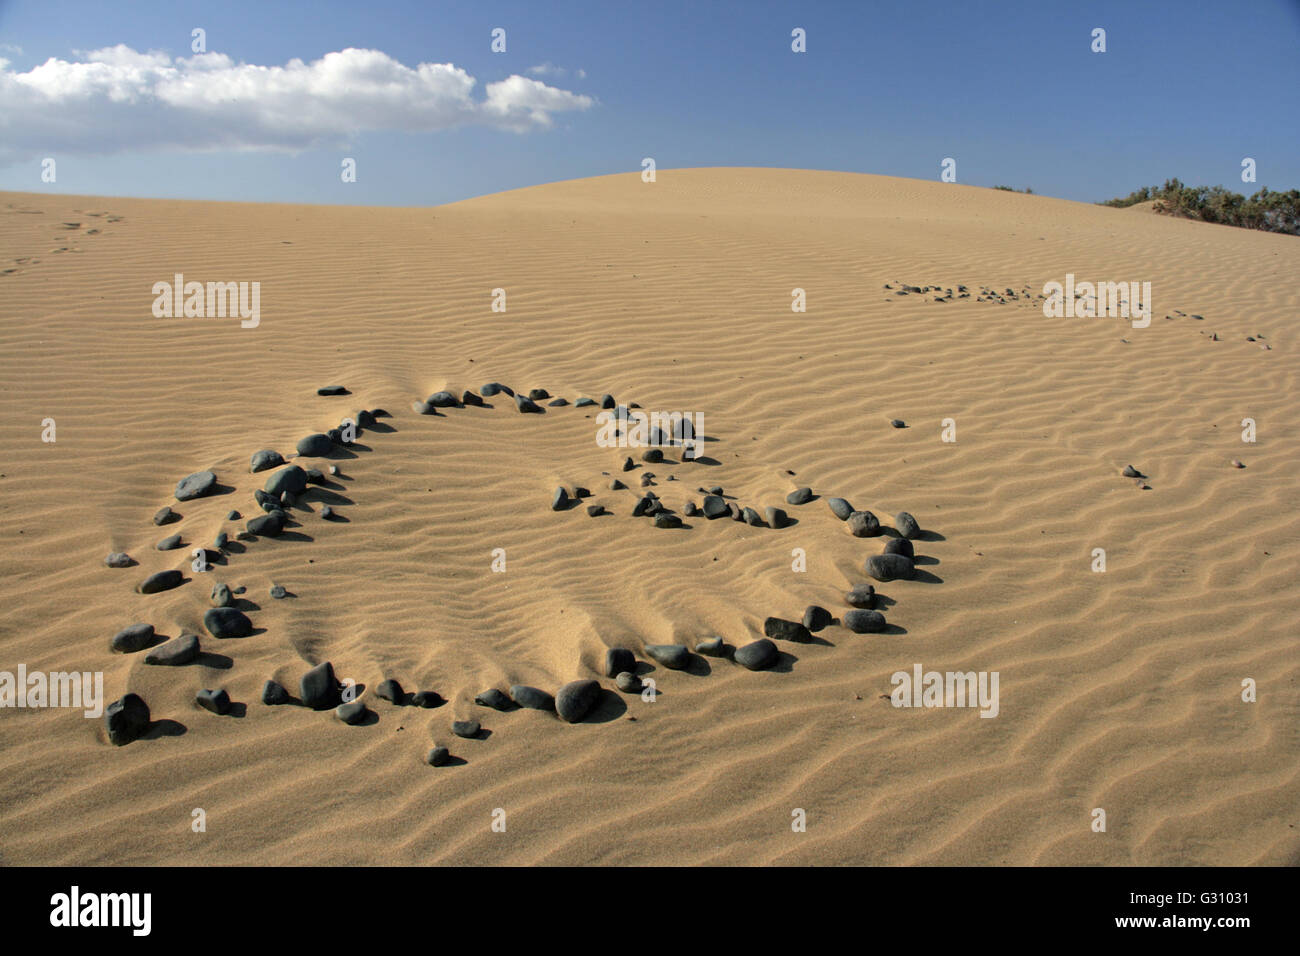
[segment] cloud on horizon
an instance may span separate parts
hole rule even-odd
[[[344,145],[365,131],[429,132],[476,125],[519,133],[552,128],[556,113],[588,110],[596,100],[517,75],[485,85],[482,98],[474,97],[475,78],[453,64],[422,63],[411,69],[380,51],[348,48],[308,63],[296,58],[281,67],[236,63],[224,54],[208,53],[177,59],[159,51],[138,52],[122,44],[92,52],[74,51],[78,62],[52,58],[24,73],[9,71],[7,61],[0,58],[0,161],[68,153],[97,155],[148,150],[297,150]]]

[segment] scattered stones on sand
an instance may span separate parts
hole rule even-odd
[[[914,546],[911,541],[905,537],[899,538],[891,538],[885,545],[882,553],[889,554],[901,554],[909,558],[915,558]]]
[[[787,513],[782,509],[772,506],[765,507],[764,517],[767,525],[774,529],[784,528],[788,521]]]
[[[912,559],[900,554],[879,554],[868,558],[865,565],[866,573],[877,581],[886,582],[898,579],[909,580],[915,578],[915,569]]]
[[[210,594],[210,602],[213,607],[228,607],[233,605],[234,599],[231,590],[227,584],[219,582],[213,585]]]
[[[348,725],[358,725],[364,722],[368,717],[370,712],[365,704],[360,700],[352,700],[338,705],[335,709],[336,718]]]
[[[185,501],[203,497],[212,491],[216,485],[216,475],[211,469],[194,473],[182,479],[177,483],[174,496],[179,501]]]
[[[491,397],[500,394],[505,394],[513,397],[515,393],[511,388],[496,382],[492,382],[484,385],[480,389],[480,393],[485,397]]]
[[[769,638],[762,638],[736,649],[733,660],[752,671],[762,670],[772,667],[779,659],[780,653],[776,645]]]
[[[876,593],[873,585],[861,585],[854,588],[845,594],[845,602],[854,608],[871,609],[876,606]]]
[[[631,671],[624,671],[617,674],[615,678],[616,686],[625,693],[633,694],[640,693],[644,686],[640,677]]]
[[[386,700],[399,705],[404,701],[405,695],[399,682],[394,679],[384,679],[376,688],[376,696],[381,699]]]
[[[348,389],[341,385],[331,385],[318,388],[316,394],[319,396],[340,396],[349,394]]]
[[[726,516],[729,512],[728,503],[720,495],[710,494],[704,498],[702,509],[705,517],[711,520]]]
[[[855,510],[849,516],[846,522],[849,532],[856,537],[871,537],[880,534],[880,525],[878,520],[872,512],[868,511]]]
[[[827,609],[817,605],[810,605],[805,611],[802,620],[803,626],[811,633],[819,632],[831,624],[833,617]]]
[[[177,533],[160,540],[155,546],[156,550],[163,551],[174,550],[180,547],[182,539],[181,534]]]
[[[331,453],[335,443],[328,434],[314,433],[299,440],[296,446],[297,454],[304,457],[322,457]],[[305,485],[305,471],[304,473],[304,487]]]
[[[541,413],[542,409],[535,401],[522,395],[516,395],[515,400],[519,413]]]
[[[691,663],[692,654],[686,646],[678,644],[646,644],[643,649],[646,656],[670,669],[679,670],[686,669]]]
[[[135,562],[126,552],[112,552],[106,556],[104,561],[105,565],[111,568],[124,568],[132,566]]]
[[[439,767],[445,765],[450,759],[450,753],[447,747],[441,746],[435,746],[427,752],[426,761],[430,766]]]
[[[827,498],[827,504],[834,515],[841,520],[847,520],[854,511],[852,506],[846,499],[837,497]]]
[[[913,516],[908,512],[902,511],[895,516],[894,523],[896,529],[904,538],[911,539],[917,537],[920,532],[919,524]]]
[[[153,648],[145,658],[146,664],[164,666],[184,666],[196,660],[200,653],[200,643],[197,634],[185,633]]]
[[[724,656],[726,647],[723,637],[714,637],[698,642],[695,648],[695,652],[700,655],[716,657]]]
[[[789,493],[786,497],[787,503],[793,505],[800,505],[805,504],[813,499],[813,494],[811,488],[807,487],[801,487]]]
[[[155,629],[152,624],[144,623],[137,623],[121,630],[111,640],[111,650],[116,653],[135,653],[148,647],[153,643],[155,635]]]
[[[878,633],[884,630],[886,626],[886,621],[883,615],[879,611],[867,609],[854,609],[845,613],[842,618],[844,626],[856,633]]]
[[[336,707],[340,702],[340,689],[330,661],[324,661],[307,671],[300,680],[300,698],[305,706],[318,710],[322,710]]]
[[[553,494],[551,502],[551,508],[554,512],[563,510],[569,506],[570,499],[566,489],[562,486],[558,486]]]
[[[520,707],[544,711],[555,711],[555,699],[553,695],[536,687],[515,684],[510,687],[510,698]]]
[[[261,696],[262,703],[271,706],[287,704],[291,699],[287,690],[275,680],[268,679],[264,684]]]
[[[587,716],[596,705],[600,697],[601,687],[597,681],[589,679],[580,679],[564,684],[555,695],[556,712],[566,722],[575,723]]]
[[[231,711],[231,701],[226,689],[202,689],[196,694],[195,702],[201,707],[223,717]]]
[[[481,733],[481,726],[479,721],[471,718],[464,720],[454,721],[451,726],[451,730],[456,736],[468,739],[474,739]]]
[[[174,588],[182,584],[184,579],[181,570],[165,570],[153,574],[146,578],[138,587],[139,593],[144,594],[156,593]]]
[[[513,709],[513,701],[504,693],[496,688],[490,688],[476,695],[473,703],[500,711],[508,711]]]
[[[213,607],[206,611],[203,619],[205,628],[215,637],[220,639],[245,637],[252,633],[252,621],[241,611],[232,607]]]
[[[165,506],[156,513],[153,517],[153,523],[158,526],[179,520],[181,516],[173,510],[170,506]]]
[[[296,464],[287,466],[274,473],[266,482],[263,490],[276,499],[285,492],[300,494],[306,489],[307,483],[306,471]]]
[[[810,630],[799,622],[791,621],[775,617],[767,617],[764,623],[764,633],[766,637],[795,642],[808,642],[812,640]]]
[[[634,654],[630,649],[622,648],[608,648],[605,655],[604,672],[605,677],[613,677],[624,671],[636,672],[636,662]]]
[[[106,729],[110,743],[119,746],[127,744],[144,735],[151,726],[150,710],[144,700],[136,693],[129,693],[107,705],[104,716]]]

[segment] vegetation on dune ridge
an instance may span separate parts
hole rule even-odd
[[[1033,195],[1033,189],[1027,187],[1022,190],[1018,190],[1008,186],[1002,185],[997,185],[992,187],[993,189],[998,190],[1016,192],[1020,192]]]
[[[1300,189],[1280,192],[1262,188],[1248,198],[1223,187],[1190,187],[1175,178],[1166,181],[1163,187],[1144,187],[1125,197],[1108,200],[1099,204],[1122,208],[1145,202],[1153,202],[1153,209],[1161,213],[1208,222],[1300,236]]]

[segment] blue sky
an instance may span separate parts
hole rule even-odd
[[[704,166],[768,166],[841,170],[937,180],[944,157],[956,158],[959,183],[1031,187],[1039,193],[1090,202],[1176,176],[1191,184],[1222,184],[1239,191],[1300,188],[1300,0],[947,3],[590,2],[122,3],[0,0],[0,155],[0,189],[110,195],[377,205],[429,205],[545,182],[636,170],[648,155],[663,169]],[[203,27],[211,63],[201,69],[188,64],[193,27]],[[357,182],[340,181],[341,158],[356,158]],[[1258,183],[1240,181],[1242,158],[1256,159]],[[807,53],[791,52],[791,29],[807,30]],[[332,58],[329,71],[311,64],[348,48],[378,52]],[[375,78],[370,94],[356,95],[349,76]],[[491,52],[491,30],[506,29],[506,53]],[[1090,51],[1093,28],[1106,29],[1106,53]],[[41,161],[55,158],[57,182],[41,182]],[[460,70],[420,74],[418,65],[441,63]],[[283,76],[257,67],[284,67],[296,58],[303,63]]]

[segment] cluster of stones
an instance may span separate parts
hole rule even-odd
[[[644,657],[669,670],[690,670],[700,656],[726,658],[755,672],[775,666],[782,656],[776,641],[809,642],[812,635],[835,622],[829,610],[810,605],[800,622],[769,616],[764,624],[764,637],[734,648],[718,636],[698,642],[694,648],[677,644],[645,644]],[[251,455],[250,472],[275,471],[253,496],[260,513],[237,536],[246,540],[279,536],[289,520],[289,509],[301,504],[309,485],[328,483],[323,471],[288,463],[280,453],[266,448]],[[544,711],[568,723],[580,722],[597,709],[605,689],[595,679],[578,679],[552,692],[526,685],[487,689],[474,698],[475,705],[502,712],[523,709]],[[268,707],[297,703],[312,710],[333,710],[337,718],[348,725],[369,723],[374,712],[336,677],[330,660],[315,665],[301,677],[297,701],[277,680],[266,680],[260,700]],[[535,414],[570,403],[539,388],[522,395],[495,381],[474,392],[439,391],[412,406],[419,415],[441,415],[442,410],[486,405],[485,398],[503,394],[513,398],[519,413]],[[198,660],[202,651],[198,635],[187,633],[161,644],[151,624],[140,623],[120,631],[110,642],[114,653],[147,652],[146,664],[180,667]],[[865,572],[879,582],[915,576],[913,540],[920,532],[914,517],[903,511],[893,519],[898,536],[889,539],[882,552],[866,559]],[[689,500],[681,513],[713,520],[727,518],[755,527],[784,528],[790,523],[785,509],[768,505],[761,516],[756,509],[728,501],[721,486],[701,487],[702,505]],[[254,632],[251,619],[235,606],[235,596],[244,592],[219,582],[212,587],[203,626],[215,639],[242,638]],[[151,723],[148,706],[137,694],[127,694],[106,708],[108,739],[119,745],[145,734]],[[841,624],[858,634],[885,631],[885,618],[876,608],[874,585],[861,585],[848,592]],[[625,695],[642,693],[641,665],[631,648],[609,648],[603,671]],[[844,498],[827,498],[829,509],[856,538],[882,536],[880,521],[869,511],[856,510]],[[439,707],[446,701],[434,691],[423,690],[408,694],[395,679],[385,678],[373,696],[394,706]],[[651,518],[657,527],[682,527],[682,519],[663,504],[652,490],[639,495],[631,514]],[[327,457],[341,442],[346,422],[337,429],[304,437],[296,446],[298,457]],[[217,487],[216,474],[204,470],[180,480],[174,497],[181,502],[211,494]],[[651,434],[651,447],[641,455],[643,463],[666,464],[663,448],[697,437],[685,431],[673,436]],[[224,689],[202,689],[196,696],[197,705],[221,716],[236,707]],[[146,594],[175,588],[185,581],[180,570],[151,574],[138,588]],[[589,488],[557,488],[550,506],[561,511],[593,496]],[[452,721],[451,735],[464,740],[486,737],[477,718]],[[624,414],[639,405],[619,406],[608,393],[600,399],[578,398],[574,408],[597,406]],[[454,759],[446,743],[439,743],[426,754],[427,763],[441,767]],[[380,409],[359,412],[351,425],[359,430],[388,415]],[[818,497],[804,486],[786,496],[788,506],[804,506]],[[182,520],[169,505],[153,516],[158,527]],[[159,542],[159,550],[171,550],[184,544],[177,533]],[[135,563],[120,552],[105,560],[114,568]],[[348,395],[342,385],[319,389],[321,395]],[[653,486],[655,474],[641,471],[641,488]],[[628,456],[621,467],[625,474],[640,467]],[[214,545],[223,554],[229,537],[222,532]],[[609,490],[628,489],[620,478],[610,478]],[[594,504],[586,509],[593,517],[606,512]],[[271,591],[273,598],[287,595],[278,584]],[[227,520],[240,520],[232,510]],[[327,505],[320,516],[331,517]]]
[[[916,286],[904,283],[886,283],[883,287],[898,296],[935,294],[933,302],[947,302],[955,299],[967,299],[974,295],[977,302],[995,302],[1001,304],[1007,304],[1018,301],[1032,302],[1036,299],[1046,299],[1045,295],[1041,293],[1035,294],[1025,286],[1019,292],[1009,287],[1000,291],[990,286],[981,286],[977,293],[973,293],[964,285],[958,285],[954,288],[937,285]]]
[[[280,536],[291,520],[290,509],[304,504],[309,485],[330,485],[328,476],[338,475],[337,465],[329,465],[327,471],[289,463],[279,451],[264,448],[250,455],[250,474],[277,469],[252,496],[258,511],[235,536],[244,541]],[[199,636],[188,632],[163,643],[149,623],[137,623],[118,632],[109,643],[114,653],[137,653],[146,650],[145,664],[161,666],[183,666],[197,661],[202,652]],[[210,594],[211,607],[204,613],[203,626],[216,639],[242,638],[254,633],[251,618],[236,606],[235,596],[245,592],[243,586],[232,590],[226,583],[213,584]],[[347,432],[358,433],[389,414],[382,409],[362,410],[333,429],[305,436],[295,445],[298,458],[328,457],[350,440]],[[144,734],[151,724],[148,705],[136,694],[127,694],[106,707],[105,718],[109,741],[122,746]],[[213,495],[219,488],[216,472],[208,469],[183,477],[173,491],[176,502],[185,502]],[[149,574],[135,589],[143,595],[172,590],[186,582],[182,570],[170,569]],[[220,715],[230,714],[235,705],[223,688],[203,688],[195,696],[197,706]],[[203,552],[209,566],[229,556],[230,535],[222,530]],[[284,703],[293,699],[273,681],[268,681],[263,694],[263,703]],[[183,516],[168,505],[154,514],[154,524],[161,527],[180,522]],[[359,709],[346,702],[338,704],[339,718],[353,724],[364,717],[364,705]],[[172,551],[188,545],[179,532],[166,536],[154,546],[159,551]],[[137,562],[124,552],[114,552],[105,557],[105,565],[115,568],[133,567]],[[350,395],[344,386],[319,387],[318,396]],[[269,592],[273,600],[290,596],[284,587],[274,583]],[[323,521],[338,517],[328,504],[318,510]],[[239,511],[231,510],[225,517],[229,522],[244,520]]]

